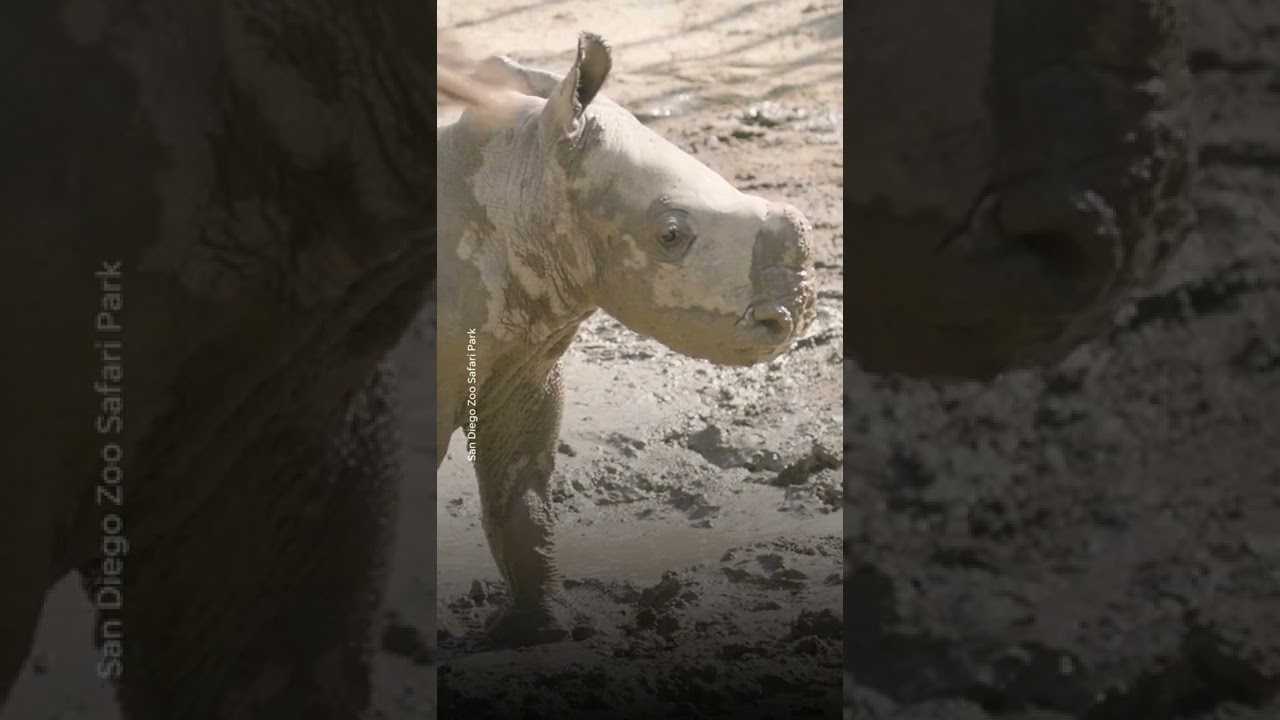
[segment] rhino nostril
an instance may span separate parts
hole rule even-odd
[[[779,340],[787,338],[794,326],[790,312],[783,306],[777,303],[767,303],[752,307],[752,318],[756,324],[764,329],[773,337]]]
[[[1017,235],[1013,241],[1032,253],[1049,267],[1071,275],[1088,273],[1090,259],[1075,236],[1065,232],[1036,232]]]
[[[772,334],[779,337],[785,337],[788,331],[786,323],[780,320],[774,319],[759,320],[759,324],[769,331]]]
[[[1108,271],[1102,266],[1112,262],[1118,233],[1114,225],[1114,213],[1105,200],[1094,192],[1050,180],[1023,182],[1002,191],[994,208],[996,225],[1001,234],[1015,246],[1032,254],[1048,269],[1059,275],[1084,279]]]

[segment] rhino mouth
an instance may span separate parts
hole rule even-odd
[[[798,324],[796,315],[786,303],[777,301],[766,301],[751,305],[737,323],[738,327],[751,339],[759,339],[761,345],[771,346],[784,344],[793,337]]]
[[[813,301],[810,294],[804,292],[781,298],[771,298],[753,302],[736,322],[735,327],[741,341],[740,350],[759,355],[761,360],[771,359],[787,350],[808,326],[810,317],[809,309]]]

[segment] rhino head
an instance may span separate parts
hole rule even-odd
[[[460,124],[484,135],[484,154],[515,170],[490,180],[483,170],[473,177],[473,193],[483,205],[486,194],[508,207],[485,210],[504,240],[512,278],[522,289],[504,288],[502,295],[540,297],[540,313],[509,306],[499,314],[535,326],[576,314],[581,309],[599,307],[631,329],[651,337],[682,354],[726,365],[751,365],[780,355],[811,323],[815,301],[809,223],[796,208],[740,192],[717,173],[640,123],[632,114],[598,93],[612,68],[610,50],[598,36],[582,34],[576,59],[566,76],[524,67],[504,57],[489,60],[480,74],[488,82],[513,88],[522,100],[514,100],[516,119],[495,125],[476,113],[468,113]]]
[[[1190,77],[1186,66],[1180,0],[1109,2],[1092,0],[977,0],[958,4],[926,0],[879,0],[857,4],[845,31],[852,53],[845,88],[853,106],[846,132],[849,160],[846,166],[846,348],[867,370],[933,377],[989,378],[1008,369],[1050,362],[1106,329],[1119,305],[1152,279],[1193,226],[1188,177],[1192,154]]]

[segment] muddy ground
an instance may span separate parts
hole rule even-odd
[[[1280,272],[1280,6],[1263,2],[1200,0],[1194,5],[1192,64],[1198,84],[1203,139],[1196,192],[1200,231],[1157,287],[1121,313],[1116,330],[1052,369],[1015,374],[988,385],[943,386],[870,377],[850,368],[845,377],[847,442],[846,688],[847,716],[859,720],[1066,720],[1274,720],[1280,713]]]

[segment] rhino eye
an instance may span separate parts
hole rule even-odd
[[[655,243],[660,249],[663,259],[670,261],[678,261],[687,251],[696,239],[696,234],[691,226],[690,219],[686,213],[680,210],[672,209],[665,213],[659,224],[659,231],[654,239]]]

